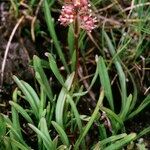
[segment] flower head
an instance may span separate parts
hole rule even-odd
[[[61,14],[58,20],[62,25],[66,26],[74,22],[75,18],[78,17],[80,25],[81,28],[86,30],[86,31],[90,32],[96,27],[96,23],[97,21],[96,17],[93,16],[92,11],[89,7],[89,4],[87,0],[72,0],[72,3],[68,4],[66,4],[62,7]]]
[[[67,5],[66,5],[62,7],[61,15],[60,16],[58,20],[59,21],[60,21],[62,25],[66,26],[73,22],[75,17],[74,6],[71,4]]]

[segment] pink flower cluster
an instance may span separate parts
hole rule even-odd
[[[93,17],[92,11],[89,7],[91,6],[89,5],[87,0],[72,0],[72,3],[68,4],[66,4],[62,7],[61,14],[58,20],[61,24],[65,26],[69,25],[69,24],[74,22],[75,18],[78,17],[80,25],[81,28],[86,30],[86,31],[90,32],[96,27],[96,23],[97,21],[96,17]]]

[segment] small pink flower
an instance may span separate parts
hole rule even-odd
[[[60,16],[58,20],[59,21],[60,21],[62,25],[66,26],[73,22],[75,18],[75,13],[74,6],[71,4],[67,5],[66,5],[62,7],[61,15]]]
[[[83,15],[85,16],[80,16],[80,21],[81,19],[80,24],[81,28],[86,30],[86,31],[90,32],[96,27],[95,23],[97,22],[96,18],[91,17],[93,16],[87,15]]]
[[[88,7],[88,1],[86,0],[71,0],[73,1],[73,5],[76,7],[80,8],[85,6]]]

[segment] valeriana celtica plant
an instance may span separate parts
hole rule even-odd
[[[61,13],[58,20],[59,21],[61,25],[65,26],[69,26],[69,25],[73,24],[74,34],[74,50],[77,52],[75,53],[76,57],[75,72],[76,72],[75,77],[76,79],[78,70],[79,62],[79,39],[80,29],[82,29],[89,33],[94,29],[95,29],[97,25],[97,19],[92,11],[90,7],[91,7],[90,2],[89,4],[88,0],[73,0],[69,3],[65,2],[63,6],[62,7]]]

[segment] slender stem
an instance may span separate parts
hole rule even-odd
[[[76,56],[76,61],[75,72],[74,81],[76,82],[78,77],[78,73],[79,59],[79,48],[78,44],[79,36],[79,27],[78,14],[78,10],[76,10],[76,16],[74,28],[75,44]]]

